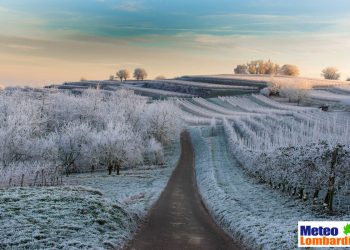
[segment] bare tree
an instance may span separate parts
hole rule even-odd
[[[114,75],[110,75],[109,80],[112,80],[110,81],[114,80],[115,76],[114,78]]]
[[[243,64],[244,65],[236,65],[238,66],[234,69],[234,73],[237,74],[248,74],[248,66]]]
[[[145,69],[140,68],[136,68],[134,71],[134,78],[138,80],[143,80],[147,77],[147,73]]]
[[[296,65],[292,65],[286,64],[284,65],[283,65],[280,72],[281,72],[281,74],[289,76],[298,76],[300,74],[299,69]]]
[[[322,74],[321,75],[326,79],[333,80],[337,80],[339,79],[341,74],[339,73],[337,68],[333,67],[328,67],[322,70]]]
[[[123,81],[125,81],[130,78],[130,74],[129,70],[125,69],[121,69],[123,70],[119,70],[116,75],[117,75],[117,76],[120,80],[121,81],[125,80]]]

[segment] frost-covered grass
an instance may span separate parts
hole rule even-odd
[[[346,105],[350,105],[350,91],[349,93],[339,94],[333,93],[329,91],[321,90],[313,90],[307,95],[312,98],[321,100],[330,101],[339,102]]]
[[[165,150],[165,166],[146,166],[122,171],[120,176],[114,175],[110,176],[106,173],[80,174],[73,175],[64,179],[65,187],[20,188],[0,189],[0,249],[119,249],[130,239],[140,223],[145,217],[150,208],[158,198],[165,187],[180,154],[180,144],[177,140]]]
[[[145,87],[134,86],[129,84],[125,84],[124,83],[123,88],[125,88],[139,92],[148,94],[152,94],[157,95],[171,97],[192,97],[192,95],[178,92],[162,90],[161,89],[143,88]]]
[[[52,187],[48,188],[14,188],[0,191],[0,249],[104,249],[114,247],[119,245],[128,238],[131,233],[137,226],[135,218],[118,204],[107,199],[98,191],[86,189],[82,187]]]
[[[295,249],[297,245],[297,222],[303,220],[349,220],[350,216],[348,215],[330,217],[324,214],[318,214],[309,206],[305,205],[299,200],[295,200],[285,196],[279,191],[272,189],[266,185],[259,183],[254,179],[248,176],[239,165],[238,161],[232,158],[227,151],[226,141],[221,130],[217,129],[213,137],[211,133],[212,130],[205,128],[191,128],[190,132],[196,156],[196,176],[198,188],[205,204],[215,220],[235,239],[241,241],[247,248],[254,249]]]
[[[66,185],[80,185],[99,190],[106,197],[121,204],[127,211],[142,219],[146,214],[148,210],[159,197],[165,187],[172,172],[177,162],[181,150],[179,141],[175,141],[172,146],[165,151],[165,155],[166,165],[162,166],[146,166],[122,171],[120,176],[116,175],[111,176],[106,173],[80,174],[73,175],[65,179]]]

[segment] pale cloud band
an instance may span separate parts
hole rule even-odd
[[[94,0],[84,1],[78,0],[74,3],[54,0],[46,4],[39,0],[11,1],[0,0],[0,21],[4,27],[0,32],[0,83],[9,84],[44,84],[69,80],[77,80],[81,77],[100,79],[106,78],[119,67],[133,67],[142,66],[147,68],[151,76],[164,74],[170,77],[185,74],[206,74],[231,73],[234,65],[254,59],[269,59],[282,63],[292,63],[300,65],[303,75],[318,77],[322,68],[331,65],[337,66],[343,73],[344,77],[350,76],[350,70],[346,56],[350,54],[349,34],[350,20],[348,15],[350,4],[345,1],[319,1],[307,0],[300,3],[292,2],[299,7],[295,9],[290,3],[282,3],[276,0],[252,0],[233,5],[231,1],[200,1],[169,3],[158,0],[128,1]],[[329,15],[323,15],[326,10],[322,4],[337,4]],[[198,9],[189,8],[197,5]],[[275,7],[270,6],[275,2]]]

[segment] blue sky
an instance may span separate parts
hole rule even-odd
[[[7,66],[0,71],[0,82],[19,83],[25,79],[11,75],[18,70],[31,71],[28,83],[63,80],[65,73],[67,78],[75,78],[83,75],[93,78],[106,78],[105,74],[112,73],[119,67],[129,67],[142,66],[149,69],[151,76],[163,74],[170,76],[185,74],[230,73],[235,64],[254,59],[272,59],[280,63],[292,63],[300,65],[304,75],[318,76],[321,69],[329,64],[337,67],[350,76],[350,71],[347,59],[343,54],[350,54],[349,45],[350,15],[350,0],[305,0],[301,1],[265,0],[247,0],[243,1],[227,0],[196,0],[190,1],[134,0],[128,1],[108,0],[0,0],[0,21],[3,26],[0,32],[0,58],[7,61]],[[65,69],[64,65],[69,65],[69,70]],[[41,73],[44,67],[47,73]],[[52,64],[52,70],[47,64]]]

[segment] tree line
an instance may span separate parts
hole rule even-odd
[[[110,80],[115,80],[113,79],[117,78],[121,81],[125,81],[129,79],[130,79],[131,75],[130,71],[127,69],[121,69],[116,72],[116,75],[112,75],[110,76]],[[143,80],[147,78],[148,74],[146,70],[142,68],[137,68],[134,70],[133,77],[137,80]]]
[[[256,74],[265,75],[277,75],[296,76],[300,76],[300,71],[298,66],[289,64],[286,64],[282,66],[273,62],[270,60],[266,61],[262,60],[254,60],[245,64],[241,64],[237,65],[234,69],[234,74],[245,74],[258,75]],[[327,67],[321,71],[321,75],[326,79],[333,80],[339,80],[341,75],[336,67]],[[350,78],[347,79],[349,82]]]
[[[110,175],[114,170],[118,174],[123,167],[133,167],[145,164],[163,164],[163,146],[169,144],[179,133],[181,126],[178,114],[178,108],[171,101],[147,104],[147,98],[135,95],[132,91],[122,90],[114,92],[106,92],[99,90],[88,90],[79,95],[48,90],[42,92],[18,90],[5,90],[0,92],[0,107],[2,111],[0,115],[0,186],[49,185],[58,182],[52,178],[61,178],[61,173],[85,172],[105,169]]]

